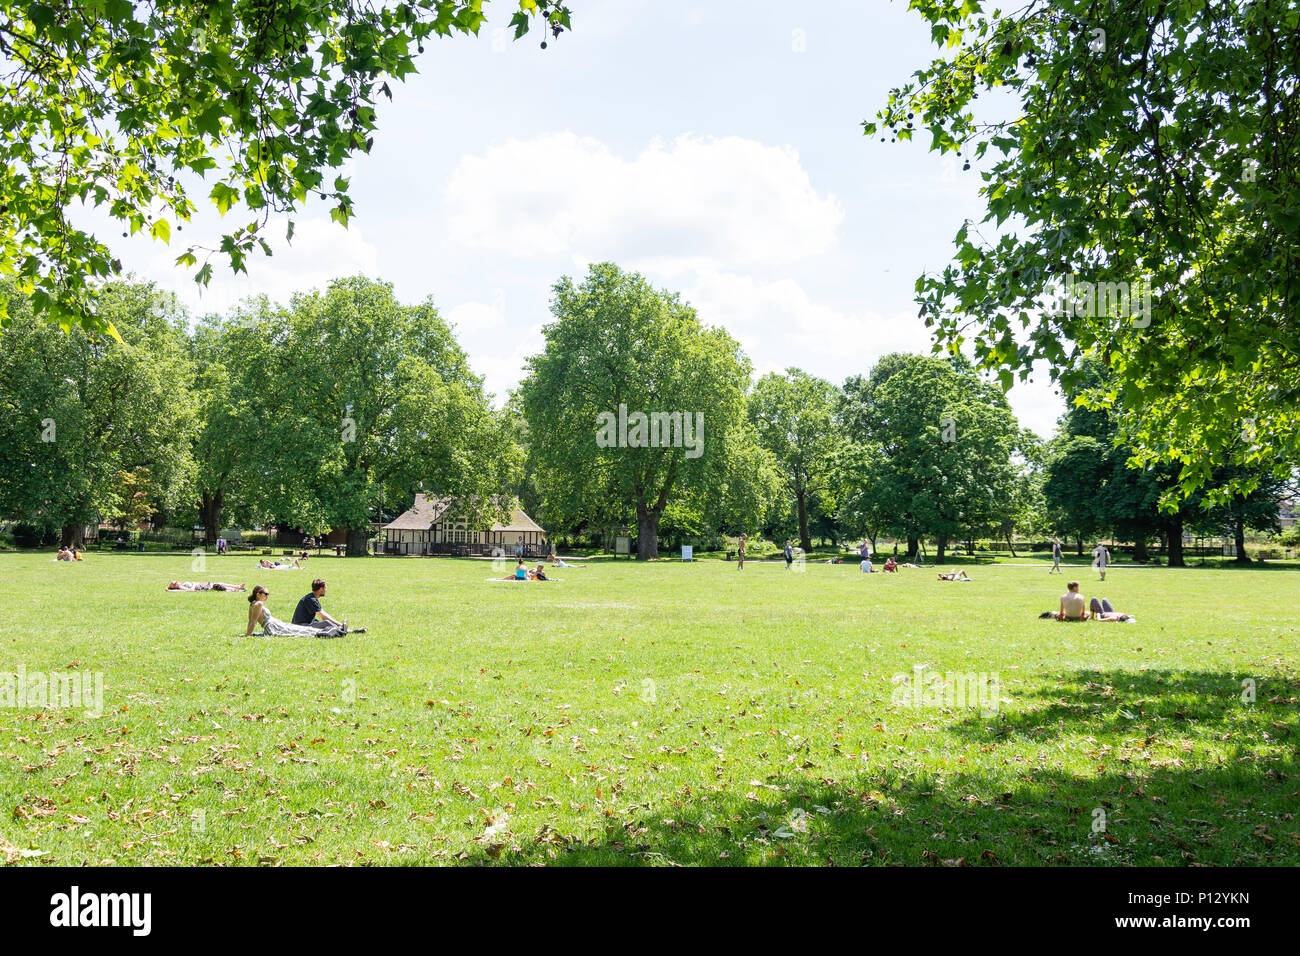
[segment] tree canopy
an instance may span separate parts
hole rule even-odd
[[[1221,497],[1249,492],[1263,462],[1282,475],[1300,459],[1300,324],[1297,320],[1297,255],[1300,251],[1300,104],[1296,64],[1300,62],[1300,7],[1290,0],[1219,4],[1195,0],[1032,0],[1005,14],[974,0],[914,0],[910,6],[929,22],[934,40],[946,52],[893,91],[865,133],[906,140],[925,131],[934,151],[953,152],[978,168],[989,234],[968,222],[957,229],[953,264],[917,279],[917,300],[940,341],[953,350],[970,343],[980,364],[999,372],[1006,387],[1044,360],[1068,389],[1075,384],[1081,356],[1096,355],[1114,373],[1108,387],[1081,393],[1083,403],[1113,410],[1124,441],[1141,461],[1164,461],[1178,468],[1179,481],[1167,488],[1166,505],[1204,485]],[[977,115],[975,99],[997,90],[998,94],[992,116]],[[1215,473],[1226,462],[1247,467]]]
[[[659,522],[669,507],[703,513],[736,498],[749,475],[733,466],[754,447],[744,405],[751,366],[728,333],[702,324],[694,310],[675,294],[656,289],[639,275],[626,273],[610,262],[593,265],[580,286],[566,276],[555,284],[551,310],[556,319],[545,327],[546,349],[530,359],[519,392],[550,514],[568,526],[582,521],[616,528],[636,522],[639,559],[657,558]]]
[[[192,218],[196,190],[224,215],[241,208],[249,217],[223,236],[216,247],[183,246],[177,264],[196,268],[195,281],[206,285],[212,273],[211,257],[222,256],[237,273],[254,251],[272,252],[265,238],[271,216],[296,213],[312,196],[329,205],[332,218],[345,226],[354,211],[347,178],[328,174],[357,152],[369,152],[378,128],[377,102],[393,95],[389,83],[416,71],[415,58],[430,38],[477,33],[484,22],[483,0],[408,0],[380,3],[352,0],[183,0],[142,5],[125,0],[79,0],[75,3],[0,0],[0,274],[11,275],[37,315],[90,330],[112,329],[96,306],[95,284],[123,270],[106,241],[70,221],[68,211],[76,203],[100,208],[123,225],[123,236],[142,231],[166,243]],[[511,24],[517,40],[539,21],[553,37],[569,27],[569,10],[560,0],[520,0]]]

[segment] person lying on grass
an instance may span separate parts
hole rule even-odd
[[[273,562],[263,558],[259,560],[259,568],[274,570],[297,569],[301,566],[296,558],[288,562],[280,563]]]
[[[167,586],[166,590],[173,591],[198,592],[203,591],[226,591],[241,592],[246,590],[246,585],[241,583],[237,585],[220,582],[189,582],[171,581]]]
[[[554,567],[567,568],[582,568],[588,566],[585,564],[572,564],[567,562],[556,554],[552,553],[550,557],[550,561]]]
[[[944,581],[970,581],[972,580],[964,569],[960,569],[952,572],[938,572],[938,579]]]
[[[247,628],[244,636],[252,636],[257,625],[261,624],[263,629],[258,636],[299,636],[325,638],[342,637],[348,633],[346,621],[326,628],[318,628],[296,625],[281,621],[270,614],[266,606],[269,595],[268,588],[258,584],[249,595],[250,609]]]
[[[1136,622],[1136,618],[1129,614],[1116,611],[1108,599],[1100,599],[1094,596],[1090,601],[1090,611],[1092,619],[1105,622]]]

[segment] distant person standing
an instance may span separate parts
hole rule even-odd
[[[227,543],[223,536],[219,536],[216,543],[218,555],[226,555]]]
[[[1060,566],[1062,558],[1062,549],[1059,539],[1054,538],[1052,548],[1053,564],[1049,573],[1063,573]]]
[[[788,540],[784,548],[784,556],[787,570],[791,569],[793,560],[793,550],[791,545]]]
[[[1093,566],[1099,570],[1101,581],[1105,581],[1107,569],[1111,560],[1111,556],[1107,548],[1103,545],[1100,542],[1094,550],[1094,559]]]
[[[738,570],[743,570],[745,557],[746,540],[747,540],[746,536],[743,532],[740,536],[738,544]]]

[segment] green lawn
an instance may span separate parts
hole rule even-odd
[[[256,572],[254,556],[209,557],[207,572],[192,572],[190,556],[92,554],[82,565],[51,564],[48,555],[0,554],[0,672],[102,671],[105,711],[0,708],[0,859],[59,864],[311,864],[315,863],[690,864],[1300,864],[1296,778],[1300,571],[1288,568],[1235,571],[1119,568],[1100,590],[1086,566],[1067,570],[1140,620],[1137,625],[1040,622],[1067,580],[1037,567],[973,566],[974,584],[939,583],[931,570],[865,577],[854,565],[813,565],[791,574],[780,564],[597,562],[550,585],[489,584],[490,562],[447,559],[313,559],[303,572]],[[243,594],[164,594],[169,578],[266,582],[274,613],[286,620],[315,573],[330,581],[326,609],[371,631],[339,640],[241,637],[248,604]],[[892,677],[918,666],[997,678],[996,714],[969,707],[891,705]],[[1254,679],[1256,700],[1243,701],[1244,679]]]

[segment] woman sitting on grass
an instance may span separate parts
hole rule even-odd
[[[246,585],[241,583],[237,585],[220,582],[188,582],[172,581],[167,585],[167,590],[172,591],[197,592],[204,591],[224,591],[241,592],[246,590]]]
[[[247,628],[244,636],[252,636],[258,623],[264,627],[259,636],[296,636],[326,638],[342,637],[348,632],[346,622],[325,627],[315,627],[299,625],[283,622],[271,615],[266,606],[266,601],[269,596],[268,588],[257,584],[249,596],[250,608]]]
[[[944,581],[970,581],[972,580],[964,569],[960,569],[952,572],[938,572],[938,579]]]
[[[896,573],[899,566],[893,557],[890,555],[882,569],[887,573]]]

